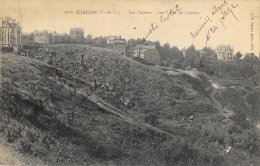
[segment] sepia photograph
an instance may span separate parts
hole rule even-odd
[[[260,20],[260,0],[141,0],[106,0],[0,0],[0,155],[0,166],[144,166],[260,166],[260,159]]]

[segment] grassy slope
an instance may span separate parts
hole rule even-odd
[[[222,123],[224,117],[214,106],[209,94],[205,89],[210,87],[206,77],[202,75],[197,79],[187,74],[168,74],[156,68],[142,65],[127,58],[114,55],[113,51],[97,48],[90,50],[85,46],[74,45],[74,46],[58,45],[51,48],[56,51],[61,50],[53,62],[62,64],[61,59],[62,52],[64,61],[76,62],[81,60],[81,54],[84,54],[84,65],[76,66],[66,64],[55,71],[53,67],[37,61],[21,57],[9,56],[4,56],[4,66],[10,69],[3,68],[3,83],[2,102],[10,102],[1,107],[5,112],[2,117],[12,110],[13,105],[20,112],[19,116],[13,116],[4,131],[6,141],[8,137],[8,131],[18,136],[12,142],[23,152],[37,158],[43,158],[47,163],[64,163],[71,164],[76,162],[78,165],[94,163],[111,164],[134,164],[147,165],[151,164],[160,165],[177,164],[228,165],[237,163],[246,165],[251,161],[257,163],[255,156],[258,152],[257,145],[255,141],[255,135],[252,128],[246,128],[240,131],[232,128],[238,127],[231,122],[227,124]],[[83,100],[83,96],[94,84],[94,78],[100,83],[107,85],[103,90],[95,91],[91,98]],[[67,114],[76,110],[76,115],[74,122],[69,122]],[[17,131],[23,122],[28,128],[23,135]],[[66,77],[70,80],[61,89],[59,78]],[[223,150],[229,145],[233,147],[232,153],[225,155]],[[78,93],[74,93],[69,87],[70,83],[77,87]],[[44,136],[53,141],[49,146],[44,143]],[[121,116],[117,116],[104,106],[108,105]],[[38,88],[37,92],[30,85],[37,84]],[[93,99],[102,98],[103,105]],[[187,120],[190,115],[195,116],[194,120]],[[124,105],[125,99],[130,101],[128,105]],[[11,124],[17,124],[17,129]],[[42,107],[38,99],[42,100]],[[35,107],[40,111],[33,111]],[[70,70],[73,74],[69,77]],[[53,114],[58,113],[57,117]]]

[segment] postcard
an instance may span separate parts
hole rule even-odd
[[[1,0],[0,11],[1,22],[0,39],[0,165],[169,165],[193,166],[198,165],[243,165],[256,166],[260,164],[260,55],[259,0],[183,0],[145,0],[141,1],[129,0],[124,1],[116,0],[101,1],[79,0]]]

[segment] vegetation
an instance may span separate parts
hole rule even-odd
[[[147,62],[147,61],[139,57],[133,57],[132,59],[136,61],[146,65],[150,65],[155,66],[155,64]]]
[[[259,161],[259,139],[257,130],[253,124],[259,117],[259,106],[253,98],[259,97],[260,93],[259,89],[241,88],[232,88],[233,82],[229,82],[230,86],[216,92],[208,79],[216,79],[224,86],[226,80],[216,76],[211,77],[201,72],[177,70],[162,71],[159,67],[141,64],[130,58],[116,55],[112,50],[100,48],[93,48],[83,45],[64,45],[50,45],[47,50],[31,49],[30,58],[11,55],[3,55],[2,84],[0,103],[0,118],[4,119],[1,142],[9,142],[21,153],[32,161],[39,159],[44,163],[51,165],[140,165],[256,165]],[[217,108],[214,98],[228,110],[234,112],[233,116],[226,116],[225,112]],[[47,64],[51,56],[52,63]],[[226,150],[231,147],[230,151]]]

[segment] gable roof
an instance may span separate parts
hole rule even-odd
[[[12,17],[4,17],[6,18],[2,18],[2,22],[1,26],[16,27],[22,28],[20,27],[18,22],[15,21],[17,20],[10,18]]]
[[[48,34],[48,31],[47,30],[39,31],[35,30],[34,33],[35,34]]]
[[[226,45],[222,44],[223,45],[218,45],[216,49],[214,50],[216,51],[220,51],[224,50],[233,51],[233,49],[230,45]]]
[[[144,52],[145,54],[150,55],[150,54],[154,55],[158,55],[159,56],[160,55],[158,51],[155,49],[146,49]]]
[[[113,45],[114,46],[118,44],[121,44],[126,45],[126,40],[124,39],[115,39]]]
[[[84,32],[83,28],[71,28],[71,31],[80,33],[84,33]]]
[[[139,52],[141,53],[144,53],[147,49],[136,49],[132,52],[136,53]]]

